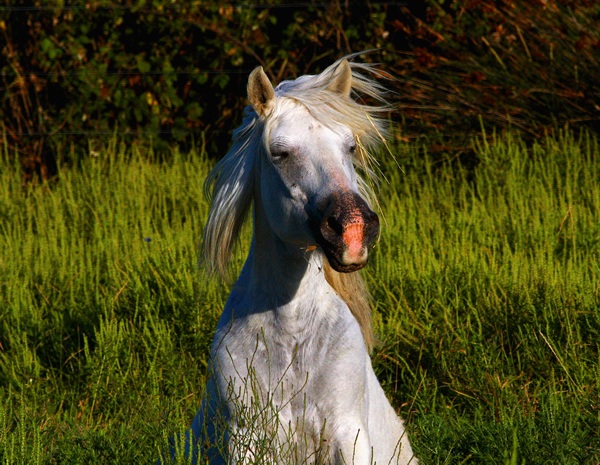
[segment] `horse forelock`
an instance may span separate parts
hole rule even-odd
[[[352,77],[351,84],[351,98],[333,93],[329,88],[329,84],[336,74],[339,67],[347,57],[339,60],[317,75],[305,75],[291,81],[284,81],[276,87],[275,92],[278,97],[286,97],[294,99],[304,105],[319,122],[326,124],[342,124],[350,128],[354,134],[360,137],[362,143],[366,149],[373,149],[384,141],[387,134],[387,126],[385,117],[392,107],[385,98],[389,91],[373,77],[384,77],[383,73],[379,72],[373,65],[349,62]],[[361,103],[366,98],[371,100],[372,104]]]

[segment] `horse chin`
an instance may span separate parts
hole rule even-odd
[[[360,263],[356,263],[344,264],[337,258],[333,252],[329,252],[326,250],[324,250],[326,259],[332,268],[336,271],[342,273],[351,273],[359,270],[365,267],[367,263],[367,261]]]

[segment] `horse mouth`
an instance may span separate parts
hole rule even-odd
[[[336,195],[330,199],[320,222],[314,229],[317,242],[323,251],[331,267],[336,271],[346,273],[354,272],[366,266],[368,261],[369,249],[371,245],[377,237],[379,232],[379,221],[377,215],[369,208],[361,197],[354,193],[349,192]]]
[[[365,267],[368,261],[368,259],[361,263],[352,263],[344,264],[337,258],[337,254],[322,246],[321,247],[330,265],[335,271],[343,273],[349,273],[357,271]]]

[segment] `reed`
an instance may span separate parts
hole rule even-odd
[[[600,264],[600,148],[597,138],[563,131],[528,144],[515,134],[486,136],[472,142],[479,163],[469,170],[454,161],[428,157],[426,144],[397,143],[390,148],[397,160],[382,156],[380,168],[388,181],[381,184],[382,234],[365,274],[374,298],[374,324],[379,341],[373,353],[374,365],[388,395],[407,420],[413,446],[422,463],[593,464],[600,462],[599,414]],[[174,154],[161,162],[114,143],[76,166],[61,167],[56,181],[23,186],[17,168],[4,153],[0,161],[0,464],[154,463],[173,433],[184,431],[199,406],[204,385],[208,347],[228,290],[227,285],[207,278],[197,267],[199,240],[208,209],[201,185],[213,162],[204,153]],[[238,249],[233,260],[240,267],[245,252]]]

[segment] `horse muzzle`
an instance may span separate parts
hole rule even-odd
[[[351,272],[361,269],[367,264],[370,247],[379,234],[379,220],[377,215],[373,212],[359,195],[353,192],[348,191],[334,194],[327,199],[323,209],[319,209],[323,214],[315,232],[316,239],[333,269],[339,272]]]

